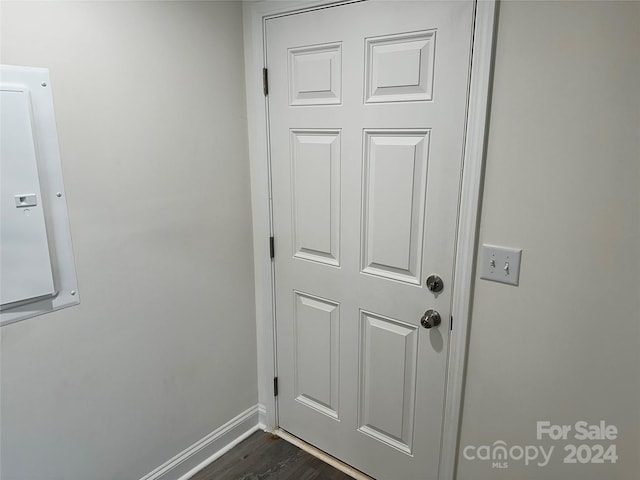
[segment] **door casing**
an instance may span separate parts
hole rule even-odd
[[[456,244],[454,279],[452,302],[453,330],[450,340],[439,480],[454,479],[456,462],[471,308],[471,297],[475,273],[475,256],[487,128],[497,8],[496,0],[477,0],[475,16],[463,163]],[[259,409],[261,427],[273,432],[278,428],[277,407],[273,378],[277,377],[273,262],[270,257],[269,238],[272,234],[270,162],[268,102],[263,93],[263,72],[266,46],[265,21],[270,18],[350,3],[358,0],[318,0],[314,1],[263,1],[243,4],[244,51],[249,144],[256,309]]]

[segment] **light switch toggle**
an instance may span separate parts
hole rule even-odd
[[[17,195],[14,197],[15,201],[15,204],[17,208],[29,207],[33,207],[37,206],[37,196],[34,194],[24,194],[22,195]]]

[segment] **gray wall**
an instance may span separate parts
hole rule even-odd
[[[2,479],[137,479],[257,401],[248,171],[245,131],[240,6],[218,3],[110,3],[18,4],[2,2],[2,63],[50,67],[82,305],[2,328]],[[640,468],[638,450],[640,439],[640,328],[640,132],[640,48],[640,3],[504,2],[501,7],[480,241],[524,248],[521,284],[518,288],[482,281],[476,283],[461,445],[486,445],[502,439],[510,445],[557,445],[551,465],[493,469],[486,462],[459,460],[459,480],[566,479],[635,479]],[[562,465],[564,443],[537,442],[534,429],[538,420],[566,423],[604,420],[619,427],[617,465]]]
[[[2,2],[1,63],[50,68],[81,302],[80,306],[2,327],[1,479],[6,480],[118,480],[139,478],[257,402],[252,242],[243,63],[241,8],[240,3],[94,2],[32,3]]]
[[[500,9],[490,130],[479,241],[523,248],[521,283],[517,288],[481,280],[476,283],[461,444],[480,446],[502,440],[511,445],[556,445],[549,467],[524,466],[511,461],[507,470],[492,469],[488,462],[459,460],[459,480],[565,479],[570,480],[637,480],[640,467],[640,168],[640,3],[536,2],[503,2]],[[604,420],[619,427],[619,438],[614,442],[585,442],[617,445],[619,459],[616,465],[563,465],[565,442],[536,441],[536,423],[539,419],[567,425],[582,420],[594,423]]]

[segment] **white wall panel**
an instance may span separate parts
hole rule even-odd
[[[107,480],[140,478],[257,403],[255,323],[251,218],[245,104],[241,2],[47,2],[3,2],[0,29],[2,63],[47,67],[50,71],[71,230],[82,303],[78,306],[1,327],[0,361],[2,435],[0,478],[31,479]]]
[[[55,291],[49,246],[46,229],[43,200],[39,180],[30,96],[27,89],[11,89],[3,86],[0,96],[0,139],[1,157],[0,166],[1,196],[0,205],[1,211],[0,234],[0,294],[2,306],[6,307],[13,303],[53,295]]]
[[[2,96],[1,102],[0,143],[2,149],[0,203],[2,214],[0,225],[0,266],[2,307],[0,323],[4,325],[78,304],[80,300],[69,221],[52,95],[53,83],[46,68],[2,65],[0,77]]]
[[[519,287],[502,285],[476,278],[460,443],[461,448],[505,441],[509,445],[538,445],[555,449],[547,466],[509,459],[507,469],[492,468],[492,461],[458,459],[458,480],[511,480],[516,478],[600,480],[606,479],[636,480],[640,471],[640,243],[640,53],[640,2],[501,2],[500,7],[479,243],[517,245],[523,249]],[[619,433],[615,441],[578,441],[573,428],[566,441],[535,438],[537,421],[574,426],[580,420],[617,426]],[[566,444],[617,445],[617,463],[564,463]]]

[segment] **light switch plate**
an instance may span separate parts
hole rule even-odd
[[[519,276],[522,250],[512,248],[483,244],[480,259],[480,278],[498,282],[517,286],[519,283]]]

